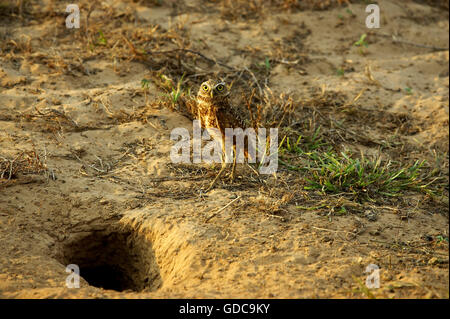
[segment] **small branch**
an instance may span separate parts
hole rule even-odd
[[[279,60],[277,59],[275,59],[271,61],[276,62],[283,64],[291,65],[295,65],[299,63],[300,61],[299,59],[292,61],[288,61],[283,59]]]
[[[205,221],[206,224],[210,219],[211,219],[216,216],[225,209],[229,206],[234,202],[241,198],[241,196],[238,196],[238,197],[229,202],[228,204],[221,208],[217,211],[209,216]]]
[[[193,54],[198,56],[211,63],[219,65],[233,71],[237,71],[234,68],[224,63],[220,62],[208,57],[203,54],[199,52],[194,50],[188,49],[179,48],[179,49],[168,50],[164,51],[150,51],[145,53],[150,55],[155,54],[160,54],[158,55],[179,52],[184,52]],[[124,37],[123,37],[129,46],[133,53],[137,53],[133,45]],[[140,52],[139,55],[141,55]]]

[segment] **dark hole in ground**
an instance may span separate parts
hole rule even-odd
[[[80,270],[80,276],[86,280],[92,286],[119,291],[131,290],[134,291],[153,291],[159,288],[162,283],[159,268],[156,262],[151,243],[142,236],[129,231],[109,230],[100,231],[85,232],[72,235],[70,239],[64,242],[57,254],[57,258],[66,266],[70,264],[77,264]]]
[[[134,290],[134,283],[130,282],[124,278],[126,277],[122,270],[117,267],[112,266],[108,265],[104,265],[100,266],[90,268],[83,267],[82,276],[90,285],[107,289],[119,291],[123,291],[129,289]]]

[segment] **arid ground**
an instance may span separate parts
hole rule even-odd
[[[226,0],[205,1],[195,0],[102,1],[0,0],[0,297],[7,298],[449,298],[449,155],[449,24],[448,1],[377,1],[380,8],[380,29],[366,28],[366,1]],[[239,164],[234,182],[224,175],[210,192],[205,191],[220,169],[220,164],[177,164],[170,161],[171,130],[182,126],[192,132],[191,105],[201,82],[215,76],[227,80],[234,105],[244,106],[249,124],[279,129],[279,164],[277,174],[259,175],[257,164]],[[75,2],[80,8],[80,28],[66,28],[66,5]],[[66,265],[78,264],[81,274],[80,289],[66,287]],[[379,288],[368,289],[366,268],[372,263],[379,268]]]

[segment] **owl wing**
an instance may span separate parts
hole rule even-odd
[[[246,118],[247,113],[235,107],[232,107],[228,105],[220,105],[217,110],[217,118],[220,130],[222,134],[225,134],[225,128],[242,128],[244,131],[247,127]],[[244,150],[243,148],[244,155],[246,159],[252,158],[248,151],[250,146],[249,145],[248,137],[244,137]]]
[[[217,117],[220,123],[223,128],[241,128],[245,129],[246,125],[245,124],[245,119],[241,111],[236,108],[231,106],[227,103],[223,103],[218,105],[217,113]]]
[[[196,100],[188,99],[184,101],[185,107],[186,111],[187,109],[186,116],[191,120],[197,118],[198,114],[198,109]]]

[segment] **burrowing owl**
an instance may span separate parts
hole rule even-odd
[[[202,83],[197,94],[197,114],[194,115],[199,119],[203,128],[207,129],[211,136],[221,143],[223,155],[222,158],[222,168],[212,183],[210,187],[211,188],[226,166],[225,161],[225,128],[245,128],[245,123],[241,114],[239,114],[235,108],[231,107],[229,100],[229,93],[226,83],[220,80],[216,81],[212,80],[207,81]],[[234,179],[235,161],[235,155],[234,157],[232,171],[230,177]],[[217,129],[220,133],[219,137],[216,130],[208,130],[211,129]]]

